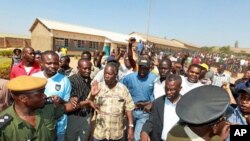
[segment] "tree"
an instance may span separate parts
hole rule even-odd
[[[225,54],[231,54],[233,52],[230,50],[230,46],[224,46],[220,48],[219,47],[219,52]]]
[[[215,47],[209,47],[205,46],[201,48],[201,51],[209,53],[213,52]]]

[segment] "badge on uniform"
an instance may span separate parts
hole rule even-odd
[[[10,122],[13,118],[11,115],[7,114],[6,114],[0,117],[0,129],[5,125]]]
[[[56,84],[55,87],[55,88],[58,92],[61,88],[61,85],[60,84]]]

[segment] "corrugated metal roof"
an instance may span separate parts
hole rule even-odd
[[[32,31],[36,23],[37,22],[39,21],[45,26],[49,29],[71,32],[78,33],[93,35],[99,36],[103,36],[107,38],[113,42],[124,43],[126,44],[129,37],[125,34],[116,33],[102,30],[100,30],[92,28],[81,26],[69,24],[64,23],[55,21],[47,20],[48,19],[37,18],[36,20],[30,29],[30,31]]]
[[[0,37],[6,37],[17,38],[30,39],[30,36],[20,35],[12,34],[4,33],[0,33]]]
[[[150,35],[147,36],[147,34],[135,32],[133,32],[129,35],[131,36],[135,36],[133,37],[141,39],[140,38],[140,37],[144,38],[141,40],[146,41],[147,38],[149,42],[153,42],[154,43],[168,46],[180,48],[186,49],[184,46],[184,45],[174,42],[170,40],[154,36]]]

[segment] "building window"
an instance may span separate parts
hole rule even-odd
[[[55,41],[55,46],[60,47],[64,47],[65,43],[64,44],[64,39],[62,38],[56,38]]]
[[[83,47],[81,43],[81,40],[78,40],[78,48],[82,48]]]
[[[83,48],[83,45],[81,40],[74,40],[74,47],[77,48]]]
[[[67,39],[65,39],[65,47],[69,47],[69,40]]]
[[[92,42],[94,41],[90,42],[90,48],[98,48],[98,42]]]

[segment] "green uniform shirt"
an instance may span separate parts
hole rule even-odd
[[[36,116],[36,124],[34,129],[30,124],[29,124],[23,120],[14,112],[14,104],[4,111],[0,113],[0,117],[6,115],[4,114],[9,114],[13,119],[5,124],[0,130],[0,141],[50,141],[54,141],[56,135],[55,126],[56,128],[57,119],[62,116],[64,112],[63,107],[64,106],[58,106],[56,107],[52,104],[48,104],[43,107],[43,108],[35,110]]]

